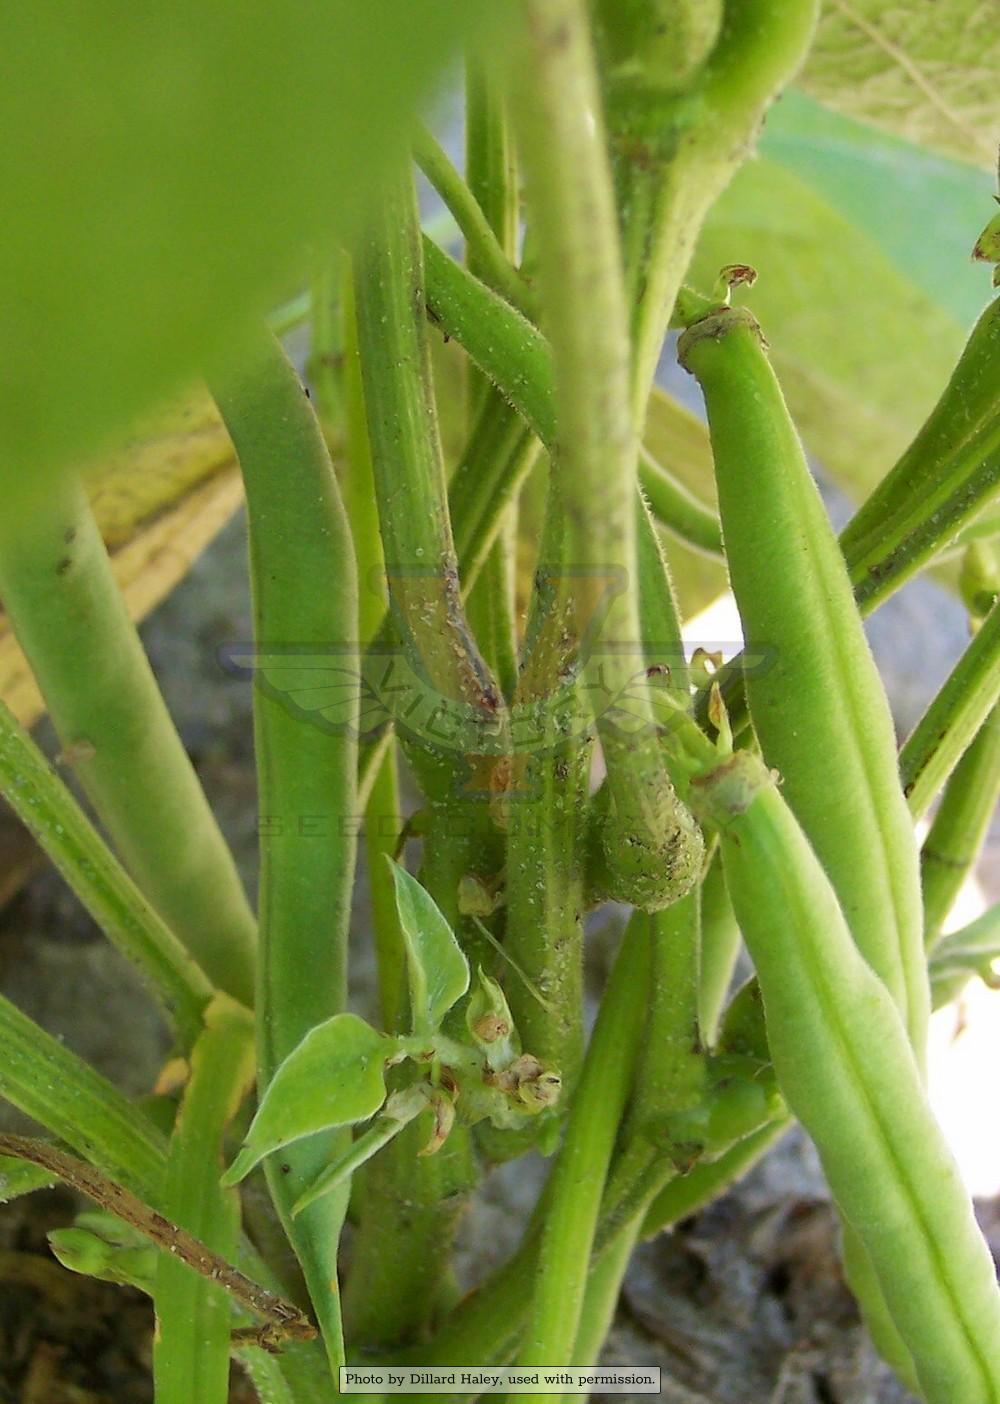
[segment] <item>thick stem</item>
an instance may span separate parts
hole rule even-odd
[[[674,793],[659,744],[652,705],[635,650],[639,636],[634,502],[638,437],[630,403],[631,352],[613,192],[600,117],[600,104],[584,6],[576,0],[533,0],[526,7],[528,21],[519,106],[532,227],[538,248],[541,291],[554,362],[558,452],[554,467],[562,484],[577,629],[583,645],[583,678],[593,694],[616,820],[605,848],[639,905],[660,905],[684,892],[696,878],[702,851],[699,831]],[[603,703],[609,693],[614,702],[628,691],[630,719],[627,731]]]

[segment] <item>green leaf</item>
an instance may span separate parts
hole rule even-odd
[[[4,217],[0,224],[0,456],[13,471],[79,458],[213,357],[231,354],[238,327],[305,284],[310,250],[351,234],[363,199],[436,78],[489,10],[482,0],[421,0],[367,6],[350,0],[243,0],[175,0],[168,6],[100,0],[68,5],[60,0],[3,6],[0,29],[6,76],[0,91],[0,125],[9,136],[0,149]]]
[[[414,1032],[423,1035],[437,1030],[445,1014],[467,990],[469,983],[469,966],[448,923],[429,893],[401,866],[387,857],[394,876],[397,908],[407,952],[411,1001],[411,1013]]]
[[[996,108],[997,74],[1000,69],[1000,27],[992,0],[922,0],[914,4],[900,4],[898,0],[825,0],[816,40],[800,82],[814,96],[848,115],[872,121],[910,140],[992,168],[996,158]]]
[[[384,1075],[385,1062],[395,1052],[396,1043],[351,1013],[339,1014],[314,1028],[279,1066],[263,1098],[246,1137],[245,1145],[221,1181],[226,1187],[237,1183],[266,1155],[290,1143],[323,1130],[349,1125],[366,1119],[381,1107],[386,1095]]]
[[[782,385],[807,447],[850,495],[860,499],[882,477],[917,430],[942,389],[964,343],[964,329],[954,314],[921,290],[865,230],[854,225],[827,200],[771,158],[763,158],[744,166],[716,207],[702,235],[692,275],[695,285],[709,288],[723,264],[748,263],[758,269],[758,282],[744,297],[763,326]]]
[[[770,113],[760,147],[762,154],[785,166],[857,228],[870,235],[906,278],[965,327],[972,325],[988,295],[988,280],[969,258],[970,248],[993,206],[995,176],[964,162],[948,159],[856,120],[837,114],[796,91],[790,91]]]

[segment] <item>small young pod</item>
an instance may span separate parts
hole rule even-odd
[[[697,815],[718,828],[726,878],[738,921],[759,975],[774,1068],[789,1106],[814,1140],[836,1202],[869,1258],[891,1321],[910,1355],[928,1404],[994,1404],[1000,1394],[1000,1298],[992,1258],[980,1232],[958,1171],[926,1099],[920,1073],[896,1007],[852,940],[834,891],[803,831],[759,758],[742,751],[692,782],[690,799]]]
[[[840,550],[767,356],[758,324],[746,310],[724,308],[711,313],[685,331],[677,351],[682,364],[699,379],[707,406],[730,576],[749,644],[774,647],[774,665],[747,672],[745,681],[751,716],[765,759],[781,773],[786,798],[829,875],[859,949],[902,1009],[918,1058],[925,1042],[929,997],[922,943],[921,905],[916,843],[898,775],[895,738],[885,693],[863,631]]]

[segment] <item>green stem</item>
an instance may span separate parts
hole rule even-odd
[[[359,642],[367,647],[384,621],[386,601],[385,574],[359,356],[353,278],[349,260],[345,256],[342,292],[344,359],[344,389],[347,467],[343,485],[345,504],[356,554],[359,589]],[[377,962],[380,1009],[385,1030],[402,1032],[406,1006],[406,958],[396,905],[392,873],[383,855],[394,855],[401,823],[395,746],[390,738],[379,762],[365,806],[364,840]]]
[[[622,1147],[606,1187],[601,1214],[601,1240],[625,1230],[666,1176],[673,1173],[668,1120],[672,1114],[692,1109],[703,1100],[706,1089],[706,1060],[700,1043],[698,1021],[700,918],[700,893],[697,888],[665,911],[649,917],[650,965],[649,1011],[637,1067],[636,1088],[622,1135]]]
[[[702,1039],[710,1046],[715,1043],[720,1019],[741,947],[741,936],[727,891],[721,858],[716,853],[701,888],[702,909],[699,1019]]]
[[[640,1238],[649,1238],[690,1216],[717,1198],[747,1173],[789,1128],[792,1119],[784,1115],[759,1128],[713,1161],[699,1163],[686,1175],[673,1178],[661,1189],[647,1209],[641,1228]]]
[[[721,527],[717,514],[703,504],[681,483],[643,446],[640,450],[639,469],[639,481],[655,517],[678,540],[705,555],[721,557],[723,553]]]
[[[357,672],[357,594],[353,548],[334,473],[320,429],[296,373],[273,338],[263,334],[235,383],[215,395],[239,457],[247,496],[257,659],[254,708],[261,827],[260,954],[258,981],[258,1063],[261,1094],[279,1065],[311,1028],[343,1009],[346,992],[346,950],[355,854],[354,826],[356,758],[355,725],[329,729],[290,707],[285,697],[295,686],[296,654],[311,675],[317,657],[335,651],[339,665]],[[266,1168],[272,1197],[301,1262],[334,1374],[344,1359],[337,1280],[337,1243],[346,1206],[345,1193],[328,1195],[293,1220],[291,1207],[344,1143],[347,1133],[337,1132],[299,1142]]]
[[[468,1128],[456,1125],[442,1147],[432,1156],[419,1155],[429,1140],[432,1112],[422,1113],[371,1161],[365,1175],[361,1222],[352,1247],[352,1267],[345,1296],[345,1312],[352,1338],[365,1348],[382,1351],[420,1339],[452,1303],[450,1260],[457,1222],[476,1177]],[[456,905],[460,878],[477,867],[488,844],[481,805],[463,800],[435,807],[425,839],[421,880],[464,945],[469,941]]]
[[[524,1048],[559,1069],[566,1095],[574,1092],[583,1052],[583,866],[588,782],[593,746],[592,731],[579,725],[585,704],[567,706],[567,693],[576,694],[575,659],[577,640],[569,591],[562,495],[558,482],[552,482],[537,564],[515,704],[515,718],[532,723],[524,735],[515,727],[516,752],[507,797],[507,916],[506,951],[544,997],[544,1006],[518,977],[506,981],[511,1008]]]
[[[412,187],[399,179],[389,184],[355,261],[358,337],[377,498],[394,625],[412,669],[446,700],[465,705],[471,727],[485,732],[481,753],[487,753],[502,721],[502,697],[474,645],[461,605],[458,572],[448,515],[444,467],[437,426],[424,321],[419,231]],[[445,799],[454,789],[457,758],[436,752],[429,737],[413,754],[427,797]]]
[[[800,69],[811,41],[818,12],[818,0],[743,0],[738,4],[726,4],[720,35],[691,92],[675,102],[672,122],[658,124],[650,152],[631,147],[638,164],[652,156],[649,178],[653,183],[645,261],[633,329],[635,354],[634,403],[636,413],[642,416],[671,313],[706,214],[746,158],[769,105]],[[663,152],[656,152],[657,142],[663,142]]]
[[[626,1269],[638,1236],[641,1219],[636,1218],[617,1232],[605,1251],[596,1258],[588,1279],[575,1342],[570,1363],[573,1367],[588,1368],[596,1364],[612,1323]]]
[[[470,56],[466,78],[466,168],[469,190],[509,268],[515,256],[518,227],[518,192],[502,90],[490,74]],[[464,591],[469,622],[480,647],[506,698],[512,697],[517,681],[517,648],[514,618],[513,525],[517,505],[513,504],[502,516],[477,583]],[[509,417],[509,411],[489,381],[472,370],[467,383],[468,422],[475,425],[483,407],[492,404],[501,415]],[[471,271],[490,283],[488,266],[478,245],[466,240],[466,260]],[[474,464],[474,474],[494,479],[498,468],[510,468],[502,449],[497,461]],[[449,501],[461,500],[454,486],[449,489]],[[461,570],[462,555],[456,537],[456,550]]]
[[[216,985],[248,1005],[253,997],[254,922],[231,857],[173,724],[116,583],[95,521],[78,484],[65,478],[56,483],[46,478],[44,484],[20,484],[7,500],[0,524],[0,592],[15,632],[36,677],[67,757],[135,882]]]
[[[10,805],[53,862],[99,926],[122,953],[135,964],[175,1020],[184,1047],[190,1047],[200,1031],[203,1011],[214,993],[206,976],[131,880],[33,741],[0,701],[0,789]]]
[[[531,301],[528,287],[511,260],[475,193],[464,181],[432,134],[425,127],[419,126],[414,142],[414,156],[418,166],[449,209],[465,239],[471,263],[474,257],[478,276],[521,312],[530,316]]]
[[[644,922],[636,917],[628,927],[602,1003],[566,1129],[564,1141],[551,1176],[530,1313],[519,1355],[520,1364],[553,1368],[570,1363],[581,1314],[603,1191],[620,1119],[625,1107],[642,1029],[642,993],[647,977],[648,952]]]
[[[995,904],[978,918],[959,930],[941,938],[931,953],[929,966],[931,982],[933,1007],[937,1009],[957,998],[972,976],[977,974],[992,987],[996,987],[997,979],[992,965],[1000,956],[1000,904]]]
[[[199,1239],[210,1251],[231,1262],[235,1255],[239,1224],[238,1197],[220,1188],[224,1131],[253,1081],[253,1024],[244,1011],[222,997],[207,1012],[205,1030],[192,1052],[191,1071],[170,1141],[162,1201],[164,1215]],[[187,1404],[194,1397],[202,1404],[227,1404],[229,1381],[230,1331],[230,1300],[225,1288],[211,1278],[195,1274],[176,1256],[165,1252],[157,1258],[154,1297],[157,1321],[153,1358],[157,1404]]]
[[[495,392],[491,397],[484,399],[452,477],[449,489],[449,506],[463,592],[467,595],[472,590],[500,532],[507,510],[515,500],[538,456],[538,443],[516,412]]]
[[[554,466],[562,483],[578,633],[588,641],[583,660],[583,678],[596,700],[608,691],[614,700],[629,692],[630,726],[623,732],[604,709],[596,718],[617,822],[606,829],[605,851],[638,905],[661,906],[691,886],[701,861],[700,832],[676,797],[661,753],[649,691],[630,653],[639,637],[635,527],[637,431],[630,405],[631,353],[612,184],[599,117],[600,105],[584,5],[576,0],[534,0],[527,5],[528,29],[518,107],[533,233],[537,241],[541,289],[553,354],[559,450]]]
[[[1000,793],[1000,707],[995,707],[956,766],[944,790],[940,804],[921,850],[921,878],[924,908],[924,937],[927,948],[933,947],[939,938],[943,924],[962,885],[977,859]]]
[[[1000,603],[993,608],[900,751],[900,774],[911,813],[916,819],[922,816],[967,749],[1000,698]]]

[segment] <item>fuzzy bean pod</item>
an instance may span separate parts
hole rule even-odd
[[[216,985],[248,1005],[252,1001],[255,935],[253,917],[232,858],[174,725],[116,582],[96,523],[79,482],[67,478],[12,484],[0,521],[0,598],[39,685],[66,756],[136,884]]]
[[[774,1067],[790,1107],[815,1142],[835,1198],[870,1259],[893,1324],[910,1353],[928,1404],[994,1404],[1000,1397],[1000,1299],[991,1255],[980,1233],[958,1171],[927,1103],[919,1070],[896,1007],[852,939],[831,884],[790,809],[759,759],[741,752],[692,783],[691,801],[702,818],[718,826],[728,888],[761,984]]]
[[[931,948],[940,936],[943,924],[966,877],[977,859],[1000,793],[1000,708],[995,707],[953,772],[921,850],[921,874],[924,908],[925,944]]]
[[[982,313],[941,396],[912,443],[851,519],[840,537],[844,555],[850,561],[852,582],[868,591],[885,572],[884,560],[886,539],[899,540],[936,510],[974,465],[991,455],[1000,462],[1000,407],[997,396],[997,380],[1000,373],[1000,297]]]
[[[747,673],[746,686],[751,715],[765,759],[781,773],[787,800],[828,872],[860,951],[890,991],[903,1013],[919,1058],[925,1043],[929,996],[924,958],[916,842],[898,777],[894,731],[885,694],[855,606],[843,559],[752,315],[742,309],[722,309],[695,323],[682,337],[678,353],[683,365],[699,379],[707,406],[730,575],[748,641],[776,647],[774,665]]]
[[[258,1069],[261,1094],[279,1065],[311,1028],[343,1009],[346,992],[346,948],[355,856],[356,729],[349,719],[335,731],[298,712],[259,675],[255,681],[254,722],[261,821],[260,955],[258,974]],[[357,590],[354,551],[332,464],[302,384],[276,341],[262,334],[238,377],[218,388],[215,395],[239,458],[247,495],[255,641],[259,651],[287,649],[311,652],[334,650],[338,666],[357,670]],[[344,1132],[310,1137],[285,1152],[282,1169],[272,1163],[267,1170],[272,1196],[303,1267],[332,1367],[344,1361],[337,1282],[336,1248],[346,1203],[344,1195],[331,1194],[292,1220],[291,1207],[343,1144]]]

